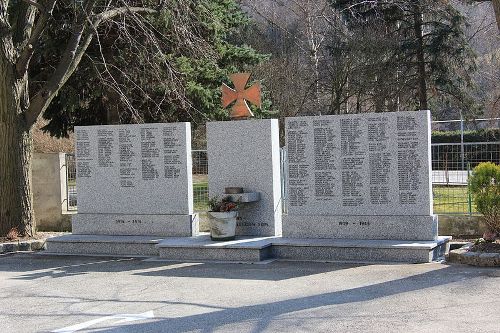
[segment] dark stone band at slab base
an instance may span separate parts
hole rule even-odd
[[[212,236],[210,237],[212,241],[230,241],[235,240],[235,236],[226,237],[220,238],[216,238]]]

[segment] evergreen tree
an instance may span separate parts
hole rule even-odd
[[[121,123],[191,121],[195,126],[211,119],[225,120],[229,113],[222,109],[220,101],[220,86],[223,81],[230,85],[228,78],[229,74],[247,69],[266,58],[241,42],[240,33],[249,22],[234,0],[189,0],[190,15],[184,18],[197,38],[190,38],[188,43],[177,33],[178,21],[173,19],[175,7],[168,8],[160,15],[149,17],[148,22],[157,36],[156,40],[161,42],[162,59],[152,58],[147,38],[139,47],[136,43],[130,43],[130,39],[141,38],[141,31],[134,35],[123,34],[118,27],[111,27],[90,46],[78,69],[47,110],[44,116],[50,122],[43,128],[55,136],[66,136],[74,125]],[[59,40],[66,38],[60,24],[53,24],[46,40],[55,47],[45,49],[41,59],[46,63],[33,71],[50,65],[49,56],[58,50]],[[270,102],[265,100],[263,110],[254,110],[257,117],[266,117]],[[56,18],[64,20],[67,8],[60,6],[55,11]]]
[[[477,109],[470,94],[472,88],[471,75],[475,70],[475,57],[464,34],[465,19],[448,1],[418,0],[365,1],[347,0],[331,0],[331,5],[341,13],[347,31],[343,37],[331,40],[331,49],[333,58],[345,51],[344,47],[359,53],[354,56],[364,59],[357,68],[357,77],[368,78],[363,83],[364,87],[356,87],[356,79],[351,82],[351,89],[358,89],[362,95],[368,95],[375,111],[393,111],[399,109],[431,109],[444,106],[457,108],[469,113]],[[367,39],[372,47],[365,47]]]

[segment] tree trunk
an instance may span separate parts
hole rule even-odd
[[[16,79],[14,65],[0,54],[0,111],[0,236],[5,235],[11,229],[16,227],[21,235],[32,235],[35,230],[35,219],[33,209],[33,197],[31,183],[31,175],[32,139],[30,127],[27,126],[22,112],[27,103],[27,77]]]
[[[418,88],[418,95],[420,107],[420,110],[428,110],[428,106],[426,80],[425,56],[424,49],[424,44],[422,26],[423,25],[422,12],[418,1],[414,1],[414,11],[413,15],[414,21],[414,31],[417,42],[417,47],[416,54],[417,58]]]

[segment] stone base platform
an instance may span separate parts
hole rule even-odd
[[[277,237],[246,237],[242,236],[233,241],[218,242],[211,240],[209,235],[201,235],[197,237],[164,239],[157,245],[160,258],[171,260],[186,260],[190,261],[197,260],[206,261],[257,262],[273,258],[271,253],[273,242]]]
[[[162,240],[158,245],[160,258],[171,260],[188,261],[204,260],[255,262],[271,259],[319,261],[366,262],[389,262],[422,263],[430,262],[444,256],[448,251],[448,243],[452,237],[446,236],[438,237],[437,241],[406,241],[384,240],[355,240],[333,239],[296,239],[276,237],[253,238],[243,237],[234,241],[224,242],[213,242],[207,235],[188,238],[173,238]]]
[[[221,242],[211,241],[209,235],[204,234],[196,237],[184,237],[162,238],[151,236],[119,236],[97,235],[66,235],[48,239],[46,254],[128,256],[135,257],[148,256],[166,260],[181,261],[215,261],[238,262],[260,262],[273,259],[282,260],[349,262],[368,263],[385,262],[424,263],[433,261],[443,257],[448,253],[450,236],[441,236],[435,241],[358,240],[330,239],[296,239],[277,237],[240,237],[233,241]]]
[[[115,255],[140,256],[145,256],[149,257],[158,255],[158,250],[156,246],[162,238],[151,236],[120,236],[98,235],[79,235],[71,234],[58,237],[48,238],[46,244],[47,248],[44,254],[75,255],[106,255],[111,256]]]

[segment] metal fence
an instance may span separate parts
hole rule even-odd
[[[500,164],[500,142],[476,142],[472,143],[440,143],[431,145],[432,163],[432,182],[434,202],[434,210],[435,214],[458,215],[473,215],[477,213],[468,185],[468,178],[474,167],[481,162],[489,161]],[[209,197],[208,190],[208,159],[206,150],[192,150],[194,210],[198,212],[207,211]],[[67,176],[67,196],[68,210],[76,210],[77,205],[76,170],[74,155],[66,154]],[[281,149],[282,184],[283,210],[286,211],[286,149]]]
[[[463,131],[486,129],[493,129],[500,128],[500,118],[471,119],[467,119],[461,118],[462,119],[448,120],[432,121],[432,131]]]
[[[434,207],[435,214],[464,215],[473,215],[477,213],[468,185],[468,179],[474,167],[483,162],[493,162],[500,165],[500,142],[465,142],[461,143],[448,143],[432,144],[432,176]]]
[[[76,163],[74,154],[65,154],[66,174],[66,191],[67,199],[66,197],[67,209],[69,211],[77,211],[77,198],[76,175]]]
[[[208,191],[208,159],[206,150],[193,150],[192,153],[193,177],[193,189],[194,209],[196,212],[207,211],[208,209],[209,194]]]

